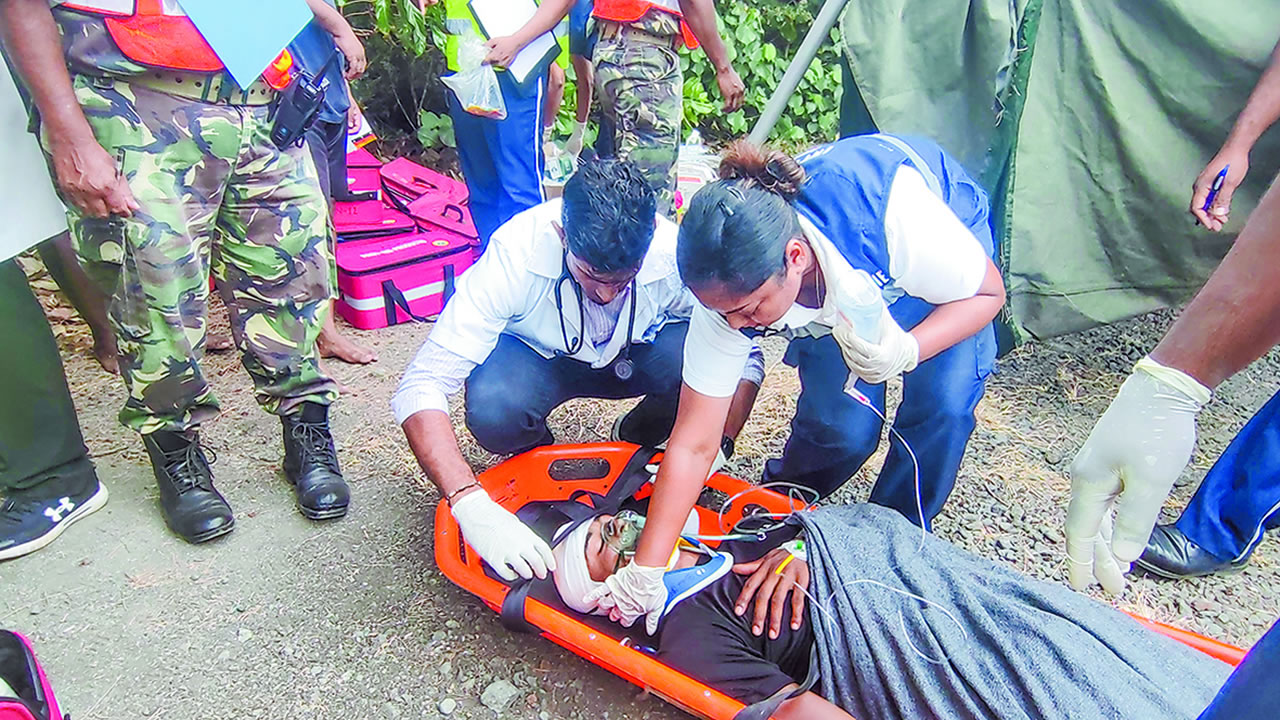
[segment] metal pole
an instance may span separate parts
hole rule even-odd
[[[837,21],[848,0],[826,0],[774,93],[769,100],[748,137],[749,142],[760,144],[766,141],[808,68],[816,56],[818,51]]]

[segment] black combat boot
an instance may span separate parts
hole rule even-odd
[[[159,431],[142,437],[151,460],[159,489],[159,500],[165,522],[172,531],[190,543],[201,543],[229,533],[234,528],[234,516],[227,502],[214,486],[209,460],[200,444],[197,433]]]
[[[294,485],[298,508],[305,517],[314,520],[337,518],[346,514],[349,503],[349,489],[341,474],[329,425],[328,406],[307,402],[297,412],[283,417],[284,468],[287,479]]]

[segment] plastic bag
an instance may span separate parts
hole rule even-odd
[[[482,117],[501,120],[508,116],[496,72],[492,66],[483,62],[489,51],[479,36],[473,35],[461,40],[458,55],[459,71],[451,75],[443,76],[442,80],[455,94],[462,108],[469,113]]]

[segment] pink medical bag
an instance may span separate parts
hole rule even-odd
[[[47,679],[35,656],[29,640],[18,633],[0,629],[0,679],[13,690],[15,696],[5,696],[4,692],[0,690],[0,720],[63,720],[63,716]]]
[[[348,167],[348,191],[353,194],[364,193],[374,193],[373,197],[379,197],[382,191],[381,176],[378,167]]]
[[[433,226],[463,235],[478,244],[479,237],[467,205],[433,195],[425,195],[406,205],[406,212],[424,227]]]
[[[381,166],[382,162],[365,148],[358,148],[347,154],[347,168],[376,168]]]
[[[472,240],[466,236],[439,229],[429,229],[418,233],[337,244],[337,261],[339,296],[337,302],[338,313],[355,327],[361,329],[374,329],[414,320],[425,321],[439,314],[453,291],[456,278],[474,262]]]
[[[414,219],[395,209],[388,207],[379,200],[367,200],[352,202],[334,202],[333,219],[339,242],[405,234],[417,230],[417,224]]]
[[[434,196],[444,198],[456,204],[465,204],[469,195],[466,186],[461,182],[404,158],[397,158],[379,168],[383,188],[386,193],[394,195],[404,203],[408,203],[425,196]]]

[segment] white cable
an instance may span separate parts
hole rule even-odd
[[[867,396],[852,386],[845,388],[845,393],[862,405],[869,409],[885,423],[889,425],[891,437],[896,437],[907,452],[913,464],[914,485],[918,515],[920,522],[920,541],[917,552],[923,550],[924,545],[927,534],[922,505],[922,493],[920,483],[920,468],[918,460],[911,446],[888,420],[884,413],[879,410],[870,400]]]

